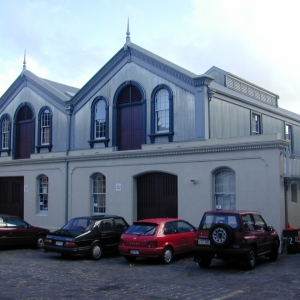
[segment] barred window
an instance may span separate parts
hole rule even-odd
[[[228,169],[221,169],[214,174],[214,194],[215,208],[218,209],[222,209],[235,210],[236,208],[236,189],[235,174],[232,170]]]
[[[39,211],[42,212],[47,212],[48,210],[48,191],[49,181],[47,176],[43,175],[39,177],[38,182],[38,189],[39,207]]]
[[[92,192],[93,214],[104,213],[106,212],[106,178],[102,173],[101,175],[100,173],[95,175],[92,179]]]

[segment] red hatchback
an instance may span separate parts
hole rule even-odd
[[[132,262],[138,257],[150,257],[155,258],[160,257],[163,263],[167,264],[171,262],[174,255],[181,253],[192,251],[196,229],[193,225],[184,220],[175,218],[155,218],[151,219],[146,219],[134,222],[132,226],[121,236],[119,248],[119,252],[124,256],[127,261]]]

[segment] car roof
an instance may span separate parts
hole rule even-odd
[[[84,218],[88,218],[98,220],[96,219],[112,218],[123,218],[121,217],[116,215],[106,214],[102,214],[104,215],[100,215],[84,216],[75,217],[72,219]]]
[[[207,211],[204,213],[210,213],[227,214],[243,214],[248,213],[261,214],[257,211],[245,210],[215,210],[211,211]]]
[[[163,223],[171,221],[179,221],[177,220],[183,221],[183,219],[175,218],[148,218],[150,219],[145,219],[139,220],[133,223],[155,223],[160,224],[158,223]]]

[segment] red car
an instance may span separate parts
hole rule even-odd
[[[137,257],[147,257],[158,258],[160,257],[163,263],[168,264],[172,261],[174,255],[181,253],[192,251],[196,229],[193,225],[184,220],[175,218],[155,218],[151,219],[146,219],[134,222],[132,226],[122,235],[120,240],[119,251],[127,261],[131,262],[135,261]]]
[[[43,247],[44,243],[45,237],[50,231],[47,229],[33,226],[16,216],[0,214],[0,246],[17,245],[29,245],[39,249]]]

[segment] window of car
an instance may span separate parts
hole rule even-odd
[[[254,219],[255,229],[258,230],[265,230],[267,227],[266,223],[264,221],[260,215],[253,214],[255,215],[253,215]]]
[[[71,220],[61,229],[70,230],[79,231],[83,232],[89,230],[89,226],[92,221],[88,218],[75,218]]]
[[[240,226],[240,222],[237,214],[229,214],[219,213],[221,214],[215,213],[208,213],[203,216],[203,217],[200,224],[199,229],[210,229],[212,225],[219,224],[224,224],[228,225],[234,229]]]
[[[106,219],[102,221],[100,227],[98,227],[102,230],[100,231],[112,231],[114,230],[114,226],[113,221],[112,219]]]
[[[115,225],[115,227],[118,229],[122,229],[122,230],[128,227],[127,226],[127,225],[123,218],[116,218],[114,219]]]
[[[194,231],[194,227],[188,223],[183,221],[174,221],[176,222],[172,222],[178,230],[180,233],[185,232],[189,232]]]
[[[7,226],[7,227],[16,228],[27,228],[27,224],[21,220],[17,218],[12,217],[8,217],[6,218]]]
[[[251,231],[255,230],[253,216],[252,218],[252,214],[246,214],[242,215],[242,217],[245,229],[249,231]]]
[[[165,225],[164,230],[164,234],[171,234],[178,233],[178,229],[176,228],[172,222],[167,222]]]
[[[157,226],[158,226],[157,224],[147,223],[134,223],[126,232],[126,234],[147,235],[147,236],[151,235],[154,235],[156,231]]]

